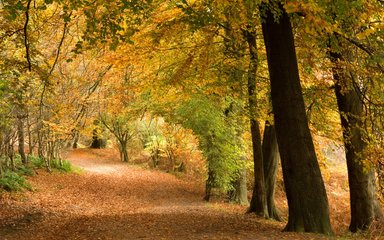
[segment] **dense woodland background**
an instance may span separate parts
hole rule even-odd
[[[382,225],[384,193],[383,109],[384,103],[384,2],[380,0],[336,0],[278,1],[236,0],[232,1],[214,0],[124,0],[114,1],[92,0],[0,0],[0,195],[31,187],[25,177],[44,168],[47,172],[70,171],[74,167],[65,158],[73,148],[117,148],[122,162],[160,170],[198,182],[205,181],[204,201],[224,199],[247,207],[253,215],[285,222],[285,231],[333,234],[325,184],[346,161],[350,199],[350,214],[349,231],[364,232]],[[280,195],[284,191],[288,206],[288,219],[281,217],[275,206],[275,185]],[[375,236],[382,236],[378,230]]]

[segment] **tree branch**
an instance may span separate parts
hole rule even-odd
[[[40,107],[44,106],[43,105],[43,101],[46,90],[48,84],[49,78],[53,72],[58,61],[60,54],[62,45],[63,45],[66,33],[67,33],[68,23],[70,21],[65,21],[62,35],[60,41],[58,45],[57,52],[55,58],[55,60],[48,74],[45,78],[43,86],[43,88],[40,99]],[[68,17],[70,17],[72,13],[73,12],[71,12]],[[32,0],[28,0],[30,1]]]
[[[28,38],[28,33],[27,29],[29,21],[29,13],[30,7],[32,0],[28,0],[26,12],[25,10],[25,16],[26,18],[24,26],[24,43],[26,50],[26,57],[28,64],[28,70],[30,71],[32,70],[32,66],[30,57],[29,48],[30,48]]]
[[[343,38],[360,49],[366,53],[370,56],[374,56],[374,51],[368,47],[354,39],[348,37],[343,35],[336,32],[334,32],[335,35]],[[384,72],[384,68],[380,63],[376,62],[376,64],[379,69],[383,74]]]

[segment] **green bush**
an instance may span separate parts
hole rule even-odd
[[[72,166],[70,162],[66,160],[61,160],[55,159],[51,161],[51,167],[54,169],[56,169],[62,172],[71,172],[73,171]]]
[[[33,176],[34,174],[34,173],[33,169],[24,165],[21,165],[17,167],[17,171],[16,172],[20,175]]]
[[[73,172],[74,170],[74,169],[70,162],[66,160],[65,160],[54,159],[50,161],[50,167],[53,169],[55,169],[61,172]],[[46,163],[45,160],[36,156],[30,156],[29,159],[32,164],[33,167],[38,168],[44,168],[46,167]]]
[[[30,156],[29,155],[29,160],[32,164],[33,166],[37,168],[41,168],[45,167],[45,163],[44,159],[41,158],[37,156],[32,156],[34,155]]]
[[[0,179],[0,188],[5,190],[8,191],[20,191],[24,189],[32,190],[31,186],[28,183],[24,177],[20,175],[15,172],[10,171],[6,171],[2,176]]]

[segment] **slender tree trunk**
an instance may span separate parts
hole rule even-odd
[[[265,125],[263,139],[262,149],[263,153],[264,167],[264,172],[266,193],[268,212],[269,217],[276,220],[281,221],[277,210],[276,210],[274,198],[275,194],[275,185],[278,163],[280,158],[276,135],[274,126],[267,121]]]
[[[250,205],[249,212],[255,212],[259,216],[264,217],[268,217],[268,214],[266,202],[266,196],[264,178],[262,149],[261,142],[261,137],[259,123],[256,117],[257,106],[256,91],[256,77],[258,61],[256,40],[255,33],[250,31],[251,30],[246,30],[244,34],[249,48],[250,57],[249,61],[248,78],[248,99],[250,119],[251,133],[253,151],[254,169],[254,187],[251,201]]]
[[[129,162],[129,157],[127,149],[127,140],[123,137],[124,138],[119,138],[120,148],[120,153],[121,161],[125,162]]]
[[[1,132],[0,135],[0,179],[3,175],[3,158],[6,151],[5,152],[4,146],[5,148],[4,143],[4,136]]]
[[[204,200],[208,202],[210,199],[211,195],[211,191],[213,187],[215,179],[214,178],[214,173],[210,168],[208,165],[208,177],[206,181],[205,192]],[[209,163],[208,164],[209,166]]]
[[[4,161],[0,160],[0,179],[3,175],[3,162]],[[0,158],[2,159],[3,158],[3,154],[0,154]]]
[[[11,166],[11,170],[14,171],[16,170],[14,159],[14,144],[12,139],[10,139],[8,147],[8,157],[10,161]]]
[[[351,220],[349,228],[351,232],[368,229],[372,222],[376,219],[382,216],[380,206],[377,201],[375,182],[375,167],[368,164],[363,162],[363,157],[364,151],[367,146],[363,138],[362,126],[363,106],[362,97],[353,80],[344,68],[338,65],[344,61],[340,53],[330,52],[330,58],[333,64],[333,74],[335,82],[335,92],[342,125],[348,172],[350,195]]]
[[[307,120],[298,70],[294,41],[292,29],[289,17],[282,5],[278,3],[279,11],[278,20],[276,22],[275,9],[272,11],[265,3],[261,5],[261,11],[265,13],[265,19],[263,19],[262,28],[267,52],[267,56],[271,85],[271,94],[275,123],[276,133],[282,164],[284,181],[285,185],[289,209],[289,216],[285,231],[306,232],[315,232],[328,234],[332,233],[329,216],[328,202],[325,188],[316,156],[314,147]]]
[[[18,143],[18,152],[21,158],[23,164],[25,165],[28,163],[27,158],[25,152],[25,148],[24,131],[24,124],[23,117],[19,115],[18,117],[17,115],[17,125]]]
[[[80,136],[79,131],[77,130],[73,130],[73,140],[72,147],[73,149],[77,149],[78,147],[78,143]]]
[[[40,159],[44,159],[44,144],[43,135],[44,135],[42,131],[42,123],[37,124],[39,125],[37,134],[38,142],[38,155]]]
[[[27,115],[26,121],[27,119],[27,129],[28,135],[27,133],[28,137],[28,149],[29,147],[28,155],[33,155],[33,147],[34,149],[33,139],[32,135],[31,126],[29,115],[29,112]]]

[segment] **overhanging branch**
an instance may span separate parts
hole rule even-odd
[[[26,12],[25,10],[25,17],[26,17],[24,26],[23,31],[24,29],[24,43],[26,50],[26,57],[28,64],[28,70],[30,71],[32,70],[32,66],[30,57],[30,53],[29,49],[30,49],[28,38],[28,33],[27,29],[29,21],[29,13],[30,7],[32,0],[28,0]]]

